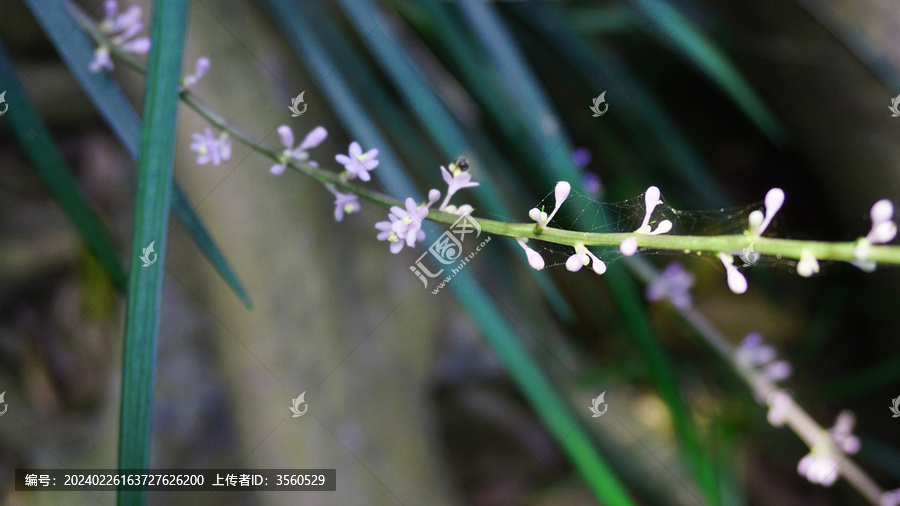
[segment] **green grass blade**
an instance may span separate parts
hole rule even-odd
[[[436,143],[451,157],[469,150],[469,144],[455,120],[427,84],[411,59],[407,57],[403,48],[399,42],[380,20],[386,14],[377,10],[370,0],[337,0],[339,4],[359,34],[366,34],[365,41],[375,58],[391,79],[394,85],[402,91],[404,100]]]
[[[537,364],[529,355],[505,319],[501,317],[500,309],[468,271],[461,271],[453,279],[451,287],[457,298],[482,331],[485,339],[539,416],[591,488],[597,498],[605,504],[614,505],[633,504],[628,492],[622,487],[613,471],[597,452],[593,443],[567,404]]]
[[[50,134],[22,85],[5,48],[0,41],[0,89],[5,91],[8,110],[6,115],[14,134],[37,172],[57,202],[72,221],[90,250],[94,253],[119,289],[124,289],[126,284],[126,274],[120,263],[113,239],[100,219],[93,210],[64,158],[57,148]]]
[[[542,88],[492,5],[471,0],[460,0],[460,8],[506,82],[511,84],[507,88],[514,101],[522,106],[515,109],[521,116],[526,127],[530,129],[529,137],[540,150],[538,156],[547,156],[549,161],[541,166],[545,178],[579,181],[577,172],[568,157],[570,143],[561,127],[549,133],[540,127],[547,123],[548,116],[556,125],[562,125],[550,106]],[[711,462],[700,445],[700,441],[679,391],[675,375],[662,347],[651,326],[641,297],[632,279],[622,269],[610,269],[603,277],[610,287],[629,332],[648,364],[650,375],[671,412],[688,461],[701,488],[709,500],[717,497],[715,477]],[[560,151],[566,154],[562,157],[552,155]]]
[[[538,414],[542,417],[565,451],[597,496],[607,504],[616,505],[633,504],[613,471],[604,461],[561,397],[518,340],[508,323],[500,315],[500,310],[466,271],[461,271],[454,279],[453,292],[470,313],[485,335],[486,339]],[[398,168],[379,174],[379,180],[391,194],[421,197],[415,185],[401,168],[402,164],[374,122],[366,112],[365,106],[357,100],[347,83],[304,19],[296,13],[294,5],[288,0],[265,0],[271,12],[300,59],[308,66],[337,113],[353,136],[365,145],[379,146],[379,158],[384,165]],[[423,226],[431,236],[437,235],[438,227],[430,222]]]
[[[144,122],[141,135],[132,255],[133,259],[130,270],[125,328],[119,456],[119,469],[147,469],[150,461],[151,426],[157,340],[166,248],[166,236],[170,206],[177,109],[179,98],[178,91],[189,8],[189,3],[178,0],[157,0],[154,4],[151,34],[152,46],[149,56],[144,105]],[[146,268],[135,257],[154,240],[158,246],[156,262]],[[119,492],[119,504],[145,504],[146,492]]]
[[[459,5],[466,20],[490,57],[491,64],[495,66],[504,83],[509,111],[520,119],[527,133],[526,143],[536,152],[535,156],[540,166],[550,169],[543,172],[543,183],[547,189],[560,180],[567,180],[576,188],[581,189],[581,176],[571,160],[572,143],[563,131],[563,124],[541,89],[540,83],[527,64],[523,55],[513,40],[506,26],[501,22],[494,6],[475,0],[460,0]]]
[[[622,317],[629,333],[633,338],[646,362],[646,369],[671,413],[675,431],[681,441],[685,454],[700,487],[705,493],[711,504],[718,504],[718,488],[713,467],[709,455],[704,451],[688,410],[681,396],[673,368],[645,310],[643,299],[635,282],[623,267],[608,270],[604,275],[615,288],[611,293],[622,313]]]
[[[400,42],[395,34],[377,22],[379,15],[373,3],[365,1],[345,1],[340,3],[359,34],[363,35],[374,55],[426,133],[443,151],[446,159],[451,160],[462,154],[470,154],[492,167],[500,166],[504,157],[489,149],[490,143],[469,143],[469,137],[434,91],[434,86],[428,82],[422,69],[416,67],[415,60]],[[572,311],[556,288],[544,274],[530,270],[556,313],[563,319],[571,319]],[[489,172],[481,172],[479,179],[479,195],[500,195],[499,190]],[[513,215],[499,199],[482,199],[484,210],[502,216]],[[316,27],[323,23],[333,25],[318,10],[308,9],[304,13],[313,19]],[[347,43],[339,43],[338,48],[329,47],[341,55],[342,67],[348,62],[342,56],[354,50]],[[525,258],[516,251],[514,258],[525,264]],[[353,67],[357,74],[367,74],[357,67]],[[479,132],[482,138],[488,137],[487,132]],[[420,174],[426,169],[427,165],[420,167]],[[294,10],[290,15],[299,17]],[[513,250],[519,246],[509,245]]]
[[[725,196],[726,192],[710,173],[700,155],[687,140],[666,111],[642,82],[635,77],[628,65],[611,50],[604,46],[601,39],[592,39],[590,43],[570,29],[577,16],[567,14],[561,7],[553,3],[531,3],[516,4],[512,11],[521,17],[555,48],[560,58],[568,62],[571,70],[579,75],[587,87],[602,81],[609,97],[630,97],[616,104],[624,113],[617,115],[636,139],[648,146],[661,145],[661,157],[666,168],[691,188],[694,199],[711,208],[730,205]]]
[[[93,74],[87,69],[95,47],[82,31],[74,15],[61,0],[25,0],[60,55],[97,109],[133,159],[137,160],[141,125],[141,121],[118,85],[107,72]],[[172,179],[172,208],[201,250],[231,288],[247,307],[253,307],[247,292],[177,181]]]
[[[713,42],[708,39],[698,27],[664,0],[629,0],[657,29],[652,33],[665,44],[670,45],[704,73],[729,96],[751,121],[774,143],[781,145],[787,141],[787,131],[774,114],[765,104],[729,59]]]

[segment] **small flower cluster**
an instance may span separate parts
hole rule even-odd
[[[667,299],[675,306],[682,309],[689,309],[692,304],[692,300],[690,290],[695,284],[695,277],[683,267],[681,263],[677,262],[671,262],[664,271],[655,277],[651,283],[649,283],[645,291],[645,296],[649,301],[656,302]]]
[[[349,156],[341,154],[335,155],[335,160],[345,167],[345,173],[341,175],[344,180],[350,180],[358,177],[363,181],[370,181],[371,177],[368,172],[377,167],[380,163],[376,158],[378,154],[378,149],[372,149],[364,153],[360,144],[354,141],[350,144],[349,151]]]
[[[747,334],[735,351],[735,361],[739,367],[751,371],[772,383],[787,379],[792,373],[791,365],[783,360],[777,360],[776,351],[772,346],[764,344],[761,334],[754,332]]]
[[[755,238],[759,238],[773,220],[776,213],[780,210],[784,203],[785,199],[785,195],[783,190],[779,188],[771,188],[766,195],[764,201],[765,212],[758,210],[751,212],[748,218],[749,224],[748,234]]]
[[[379,232],[376,239],[389,242],[391,253],[399,253],[405,245],[411,247],[425,239],[425,233],[421,228],[423,220],[427,217],[431,206],[441,198],[441,191],[432,188],[429,192],[429,202],[419,205],[411,197],[405,200],[405,207],[393,206],[390,210],[387,221],[378,222],[375,227]],[[310,159],[309,150],[318,146],[327,138],[327,130],[321,126],[317,126],[305,136],[296,148],[293,130],[288,125],[280,125],[277,130],[280,142],[285,148],[277,158],[277,162],[270,167],[270,172],[277,176],[282,175],[288,165],[294,162],[304,163],[318,167],[317,163]],[[349,181],[358,178],[363,181],[371,181],[370,172],[379,166],[378,149],[364,151],[358,142],[354,141],[349,145],[348,154],[337,154],[334,159],[346,169],[340,175],[340,180]],[[445,197],[437,210],[462,215],[470,212],[474,209],[469,205],[456,206],[450,204],[450,199],[461,189],[480,186],[478,182],[472,182],[466,158],[460,158],[448,168],[441,166],[442,177],[449,187]],[[211,161],[216,165],[230,158],[231,145],[225,132],[217,139],[209,128],[202,134],[195,134],[191,149],[198,153],[197,163],[204,164]],[[345,215],[359,211],[361,207],[357,194],[339,192],[333,184],[325,184],[326,188],[335,198],[334,218],[338,222],[342,221]],[[202,59],[197,62],[195,74],[183,80],[183,89],[192,85],[208,70],[209,60]]]
[[[822,436],[819,442],[814,445],[809,454],[803,457],[798,464],[798,473],[806,478],[812,483],[828,487],[836,481],[840,474],[840,461],[844,458],[840,452],[847,454],[855,454],[860,449],[860,440],[851,433],[855,422],[855,417],[852,412],[845,410],[839,413],[832,428],[828,429]]]
[[[422,221],[428,216],[430,207],[441,198],[441,192],[436,189],[430,189],[428,196],[428,202],[419,205],[410,197],[405,200],[405,209],[396,206],[392,207],[388,216],[389,221],[377,222],[375,226],[380,232],[376,238],[380,241],[389,241],[391,252],[395,254],[402,250],[404,246],[414,247],[415,243],[424,241],[425,233],[421,229]],[[467,214],[473,210],[472,206],[466,205],[457,207],[448,203],[455,193],[461,189],[479,186],[479,183],[471,181],[471,175],[468,171],[468,161],[464,158],[460,158],[455,162],[450,164],[450,169],[440,166],[442,176],[448,187],[445,197],[439,206],[437,210],[460,215]]]
[[[855,422],[855,418],[852,412],[845,410],[838,414],[834,425],[822,434],[818,441],[812,447],[810,452],[799,461],[797,469],[799,474],[815,484],[819,484],[827,487],[834,483],[840,474],[840,462],[845,454],[854,454],[860,449],[860,441],[852,432]],[[790,364],[777,358],[775,349],[771,346],[764,344],[759,333],[753,332],[748,334],[735,351],[735,362],[739,368],[769,383],[774,383],[788,378],[792,372]],[[797,409],[791,396],[782,390],[773,390],[765,401],[769,407],[767,419],[775,428],[784,425],[791,413]]]
[[[217,138],[213,133],[210,128],[206,128],[203,133],[192,133],[193,142],[190,146],[191,150],[197,153],[197,163],[201,165],[211,162],[217,166],[230,159],[232,145],[228,133],[224,130]],[[194,73],[184,77],[178,91],[183,92],[196,83],[209,70],[210,62],[207,57],[201,57],[196,61]]]
[[[660,190],[654,186],[650,186],[645,193],[645,215],[642,223],[634,234],[658,235],[672,231],[673,225],[670,220],[662,220],[654,230],[650,224],[653,211],[662,203]],[[593,271],[600,276],[607,271],[607,266],[600,258],[586,248],[585,243],[576,243],[574,247],[575,251],[566,261],[566,268],[572,272],[578,272],[583,266],[591,265]],[[554,191],[555,205],[553,210],[549,215],[542,209],[534,208],[530,210],[528,214],[531,219],[536,222],[535,229],[539,232],[544,229],[556,214],[571,192],[571,185],[567,182],[561,181],[556,184]],[[545,265],[543,259],[537,251],[528,247],[526,238],[517,238],[517,242],[525,251],[530,266],[536,270],[542,270]],[[636,253],[638,246],[637,238],[629,237],[622,242],[619,248],[621,253],[626,256],[630,256]],[[678,302],[684,301],[682,296]]]
[[[891,491],[887,491],[882,494],[880,498],[880,506],[900,506],[900,489],[896,489]]]
[[[872,222],[872,226],[868,234],[864,237],[859,239],[854,249],[855,265],[865,271],[869,272],[874,271],[876,266],[875,262],[869,260],[872,245],[888,243],[896,237],[897,231],[897,225],[892,221],[893,215],[893,206],[891,202],[885,198],[876,202],[872,207],[870,211],[870,217]]]
[[[583,243],[576,243],[574,247],[575,253],[566,260],[566,268],[572,272],[578,272],[583,266],[591,265],[594,272],[599,275],[605,273],[607,268],[605,263],[598,257],[587,249]],[[537,231],[543,230],[556,214],[571,192],[571,185],[565,181],[561,181],[556,184],[554,191],[555,205],[553,211],[548,215],[543,209],[533,208],[528,213],[529,217],[536,222],[535,227]],[[517,242],[524,250],[530,266],[536,270],[542,270],[545,265],[544,260],[538,252],[527,246],[527,238],[517,238]]]
[[[871,229],[867,235],[858,239],[854,248],[854,254],[855,260],[851,263],[866,272],[875,271],[876,263],[870,259],[872,245],[885,244],[893,240],[897,234],[897,227],[893,219],[893,204],[888,199],[883,199],[876,202],[870,209],[870,216],[872,223]],[[807,250],[802,250],[796,271],[802,276],[807,277],[819,272],[819,265],[817,259]]]
[[[211,65],[210,60],[206,57],[202,55],[195,63],[195,69],[193,74],[190,74],[184,77],[179,87],[179,91],[185,91],[197,83],[208,71]]]
[[[569,195],[571,191],[571,185],[565,181],[561,181],[556,184],[554,191],[555,201],[555,206],[553,210],[549,215],[541,209],[533,208],[529,211],[528,216],[537,223],[536,228],[539,230],[545,228],[551,219],[553,218]]]
[[[306,135],[300,145],[294,148],[294,137],[292,129],[286,125],[280,125],[277,130],[280,141],[285,148],[278,158],[278,162],[270,167],[270,172],[274,175],[279,176],[284,172],[288,164],[292,161],[318,166],[316,162],[310,160],[308,150],[317,146],[323,142],[327,137],[327,130],[321,126],[316,127]]]
[[[765,231],[783,205],[785,198],[784,192],[779,188],[772,188],[767,193],[764,200],[765,212],[758,210],[751,212],[748,218],[749,227],[746,233],[752,240],[758,239]],[[734,256],[729,252],[719,252],[717,255],[726,270],[726,278],[729,289],[736,294],[744,294],[748,288],[747,280],[734,264]],[[818,265],[814,257],[810,255],[801,259],[797,270],[808,276],[814,272],[818,272]],[[750,247],[752,248],[752,241]]]
[[[151,43],[150,39],[146,37],[134,37],[144,28],[141,21],[142,11],[139,6],[132,6],[123,13],[119,13],[119,6],[117,0],[106,0],[104,4],[105,18],[98,24],[97,28],[104,36],[108,37],[111,45],[123,51],[139,54],[144,54],[149,51]],[[114,66],[110,54],[111,46],[102,43],[94,52],[94,56],[89,65],[89,71],[96,73],[103,69],[113,70]]]
[[[190,149],[198,153],[197,163],[203,165],[211,161],[214,165],[218,166],[221,162],[230,160],[231,154],[231,142],[227,132],[223,132],[217,138],[210,129],[206,128],[203,134],[195,133],[192,135],[194,142],[190,145]]]
[[[654,235],[664,234],[672,230],[674,224],[669,220],[661,220],[654,231],[650,224],[652,214],[658,205],[662,203],[660,189],[655,186],[650,186],[645,193],[645,215],[641,225],[638,229],[634,231],[635,234]],[[632,256],[637,252],[638,246],[638,240],[634,237],[629,237],[622,242],[619,248],[621,253],[625,256]]]

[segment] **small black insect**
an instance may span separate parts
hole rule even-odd
[[[464,157],[459,157],[454,163],[454,165],[462,171],[466,171],[470,169],[468,160]]]

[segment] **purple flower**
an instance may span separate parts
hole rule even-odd
[[[390,247],[392,253],[398,253],[405,245],[412,247],[418,242],[424,241],[425,233],[421,229],[422,221],[428,216],[429,210],[427,204],[419,207],[411,197],[405,200],[405,209],[395,206],[391,208],[388,221],[377,222],[375,226],[380,232],[377,237],[380,241],[386,240],[392,243]]]
[[[834,426],[829,429],[829,433],[835,445],[844,452],[850,454],[855,454],[859,449],[861,445],[859,438],[851,433],[855,424],[855,416],[850,410],[843,410],[837,415]]]
[[[338,222],[342,221],[345,213],[350,214],[360,210],[360,204],[357,195],[338,192],[333,185],[327,184],[326,187],[335,197],[334,205],[335,204],[334,216],[336,221]]]
[[[210,60],[206,57],[201,57],[196,60],[194,73],[188,75],[183,78],[181,88],[178,90],[183,91],[189,88],[195,84],[208,72],[210,65]]]
[[[798,465],[798,473],[804,476],[813,483],[828,486],[832,485],[840,475],[839,459],[843,460],[841,452],[849,454],[856,453],[860,447],[860,440],[851,433],[855,422],[855,416],[848,410],[843,410],[838,414],[834,426],[827,431],[826,439],[815,443],[810,453],[801,459]]]
[[[363,181],[369,181],[371,178],[368,172],[374,169],[380,164],[376,158],[378,154],[378,149],[372,149],[364,153],[359,143],[355,141],[350,144],[349,151],[349,156],[341,154],[335,155],[335,160],[343,165],[349,174],[348,179],[358,177]]]
[[[282,125],[277,129],[280,141],[286,148],[278,158],[279,163],[270,167],[270,172],[274,175],[281,175],[284,171],[291,160],[295,160],[299,162],[306,162],[309,158],[308,150],[321,144],[327,137],[327,131],[323,126],[318,126],[308,133],[304,139],[298,147],[294,148],[294,137],[291,128],[285,125]],[[309,161],[309,165],[317,165],[313,162]]]
[[[652,302],[657,302],[665,298],[669,299],[676,307],[683,309],[689,309],[692,303],[690,289],[694,286],[695,280],[694,276],[689,272],[678,262],[671,262],[663,272],[656,276],[654,280],[647,286],[645,293],[645,297]]]
[[[807,478],[810,482],[827,487],[832,485],[837,479],[840,474],[840,471],[838,463],[834,456],[829,453],[819,454],[811,453],[802,458],[798,464],[798,473]]]
[[[580,147],[573,150],[571,154],[571,159],[574,165],[581,169],[585,168],[591,162],[592,156],[591,152],[586,148]]]
[[[776,360],[777,356],[775,348],[769,345],[764,344],[762,335],[757,332],[750,332],[745,337],[735,351],[735,362],[742,368],[756,371],[761,377],[770,382],[775,382],[787,379],[792,374],[792,366],[784,360]]]
[[[133,38],[144,28],[141,20],[142,12],[140,6],[132,6],[120,15],[118,2],[114,0],[107,0],[104,4],[105,17],[98,25],[98,31],[110,38],[110,44],[124,51],[140,54],[144,54],[149,51],[151,43],[149,38],[145,37]],[[89,70],[95,73],[104,68],[112,70],[114,66],[110,57],[110,47],[104,44],[95,50],[94,57],[89,65]]]
[[[883,244],[892,241],[897,233],[897,225],[892,221],[893,215],[893,204],[888,199],[882,199],[875,203],[870,210],[870,215],[872,222],[872,226],[870,232],[863,238],[859,239],[854,250],[855,259],[852,263],[863,270],[869,272],[874,271],[876,266],[875,262],[869,260],[872,244]]]
[[[900,506],[900,489],[894,489],[896,490],[886,491],[881,495],[880,500],[880,506]]]
[[[768,396],[767,402],[769,406],[767,417],[769,423],[776,427],[783,426],[790,411],[794,404],[792,398],[787,393],[777,390]]]
[[[479,186],[478,182],[471,182],[471,172],[460,170],[455,164],[451,164],[452,175],[444,166],[440,167],[444,181],[449,185],[444,199],[439,207],[440,212],[444,210],[448,207],[449,200],[458,190],[466,188]]]
[[[113,70],[114,66],[111,59],[109,49],[107,46],[100,46],[95,50],[93,58],[89,64],[89,69],[91,73],[96,73],[103,69]]]
[[[588,172],[583,175],[581,183],[584,190],[591,198],[599,198],[603,192],[603,186],[599,176],[596,173]]]
[[[377,237],[378,241],[384,241],[386,240],[390,242],[390,251],[395,254],[402,250],[404,244],[393,230],[393,223],[399,220],[394,214],[389,214],[390,221],[377,222],[374,227],[380,231]]]
[[[221,162],[229,160],[231,156],[231,142],[228,136],[227,132],[223,132],[220,137],[216,138],[210,129],[206,128],[203,134],[196,133],[192,136],[194,141],[189,148],[198,153],[197,163],[201,165],[205,164],[211,161],[214,165],[218,166]]]
[[[421,229],[422,221],[428,216],[429,212],[428,207],[417,205],[411,197],[405,200],[406,210],[402,209],[397,206],[391,207],[391,212],[401,219],[393,223],[392,228],[397,234],[399,238],[406,241],[407,246],[413,247],[416,241],[424,240],[425,234]]]

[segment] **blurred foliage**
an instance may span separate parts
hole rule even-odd
[[[326,124],[336,142],[314,155],[325,168],[351,139],[381,150],[375,182],[395,198],[420,197],[441,183],[437,167],[465,154],[482,186],[467,194],[479,215],[522,222],[557,180],[569,180],[579,192],[585,173],[599,174],[607,203],[632,198],[654,183],[668,203],[680,209],[720,209],[759,201],[769,187],[784,187],[788,200],[773,229],[778,236],[850,241],[867,230],[867,208],[880,197],[900,202],[900,148],[893,142],[900,130],[886,109],[895,94],[900,57],[892,51],[899,7],[879,1],[737,4],[715,0],[630,0],[626,2],[518,2],[371,0],[301,2],[270,0],[252,5],[225,0],[193,3],[192,17],[213,20],[189,30],[188,52],[210,54],[223,86],[200,89],[216,110],[269,145],[290,96],[303,89],[316,120]],[[365,405],[373,420],[359,421],[365,432],[396,439],[390,427],[424,419],[443,465],[456,488],[435,493],[470,504],[581,504],[592,495],[609,504],[772,504],[777,503],[862,504],[860,496],[841,481],[829,490],[811,485],[795,472],[797,461],[809,451],[788,429],[774,429],[734,372],[668,306],[646,303],[626,262],[613,262],[605,276],[573,275],[559,267],[533,272],[517,244],[498,238],[450,286],[457,301],[423,292],[407,270],[414,253],[391,256],[372,234],[380,208],[333,225],[329,201],[308,189],[319,184],[284,175],[304,189],[222,188],[230,198],[204,217],[211,228],[224,221],[266,243],[236,239],[231,243],[257,304],[256,314],[245,316],[211,290],[186,309],[218,320],[219,366],[195,368],[211,383],[209,398],[221,399],[227,384],[233,401],[257,394],[256,409],[265,410],[317,380],[335,407],[318,422],[366,468],[340,484],[347,487],[375,476],[379,495],[358,494],[374,504],[425,498],[434,479],[428,472],[402,477],[359,443],[349,406]],[[747,270],[752,290],[739,298],[727,291],[720,263],[706,258],[684,258],[698,279],[693,299],[733,342],[758,329],[795,367],[787,387],[823,427],[844,407],[857,413],[861,465],[888,489],[900,479],[888,401],[898,395],[900,353],[893,314],[900,277],[895,269],[868,275],[846,265],[824,265],[824,274],[804,281],[785,262]],[[22,385],[6,399],[28,399],[36,413],[87,410],[82,404],[60,404],[67,377],[56,373],[54,339],[36,340],[33,330],[46,303],[38,299],[73,283],[73,266],[91,265],[93,273],[77,283],[82,298],[104,307],[116,307],[109,287],[96,282],[96,269],[46,205],[36,212],[48,218],[40,234],[24,235],[22,208],[46,198],[27,178],[21,148],[0,135],[0,156],[21,174],[10,184],[32,198],[11,200],[2,222],[5,244],[15,240],[36,255],[23,275],[10,248],[2,248],[3,291],[0,382]],[[45,122],[82,145],[99,118],[70,119],[49,104],[34,65],[56,60],[34,47],[35,34],[0,20],[0,31]],[[416,363],[409,383],[428,392],[427,416],[389,409],[373,400],[363,383],[403,406],[417,405],[405,385],[378,365],[345,366],[330,380],[329,363],[342,364],[384,320],[403,329],[402,340],[359,351],[376,364],[383,353],[403,364]],[[267,435],[242,411],[221,431],[229,449]],[[303,212],[257,226],[244,211],[270,199]],[[220,191],[185,154],[176,170],[190,192]],[[0,495],[10,468],[36,462],[23,446],[0,445]],[[305,438],[289,451],[260,451],[279,462],[315,447],[314,462],[334,461],[322,446]],[[82,186],[91,186],[90,166],[58,140]],[[264,383],[244,369],[257,362],[304,372],[276,373]],[[592,419],[586,405],[604,390],[610,413]],[[186,427],[227,415],[227,409],[204,406]],[[191,446],[189,430],[160,449],[172,456]],[[605,91],[610,110],[598,119],[588,111],[594,97]],[[437,357],[410,358],[409,340],[421,340]],[[399,442],[391,451],[401,469],[414,467]],[[254,156],[248,181],[259,181],[267,162]],[[193,278],[190,260],[182,260],[172,277]],[[581,145],[593,158],[582,168],[571,157]],[[259,95],[246,93],[246,80],[266,83]],[[128,231],[110,227],[119,244],[127,244]],[[177,404],[163,404],[164,420],[175,417]],[[652,255],[647,261],[661,268],[672,258]],[[178,282],[179,290],[201,294],[192,282]],[[96,206],[99,221],[108,223],[111,210]],[[219,453],[196,465],[230,460]],[[340,313],[352,299],[354,312],[344,318]],[[237,360],[241,345],[254,359]],[[190,135],[180,117],[179,138]],[[109,188],[91,194],[117,198]],[[63,244],[56,256],[46,243]],[[224,352],[236,339],[239,352]],[[320,357],[304,351],[315,343]]]

